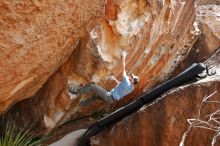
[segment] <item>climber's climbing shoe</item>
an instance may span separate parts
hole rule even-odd
[[[77,88],[73,86],[70,86],[69,88],[69,92],[73,94],[77,94]]]
[[[73,88],[70,87],[69,90],[69,92],[73,94],[77,94],[77,89]]]

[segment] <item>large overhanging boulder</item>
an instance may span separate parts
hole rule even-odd
[[[114,108],[127,103],[153,87],[168,78],[170,74],[181,61],[189,52],[201,33],[199,26],[201,24],[208,34],[202,34],[205,40],[205,44],[198,43],[201,51],[205,48],[201,47],[207,45],[209,41],[215,39],[209,46],[208,51],[209,55],[220,45],[218,26],[213,27],[214,23],[218,23],[211,20],[209,24],[204,23],[203,17],[197,17],[197,11],[200,5],[196,6],[194,1],[147,1],[143,0],[135,1],[130,1],[118,0],[120,1],[107,0],[107,2],[103,1],[61,1],[58,3],[50,3],[35,1],[19,5],[22,1],[16,3],[3,1],[1,7],[4,8],[7,15],[0,16],[16,22],[12,23],[2,22],[4,27],[0,29],[4,37],[2,45],[5,53],[1,54],[0,79],[0,113],[4,113],[9,107],[17,102],[26,98],[31,98],[17,104],[10,112],[17,123],[22,124],[35,121],[38,125],[39,130],[43,133],[52,129],[71,119],[77,119],[93,113],[98,110],[109,108]],[[101,102],[97,102],[87,107],[82,108],[78,106],[79,100],[90,96],[75,97],[68,94],[68,83],[76,86],[93,82],[97,83],[107,89],[110,89],[116,85],[107,78],[112,72],[119,80],[121,77],[121,65],[120,52],[125,49],[128,53],[126,64],[128,73],[132,72],[138,75],[141,81],[132,94],[111,107],[107,106]],[[211,7],[215,7],[219,10],[219,6],[213,4]],[[102,18],[100,16],[105,9],[105,13]],[[36,6],[36,10],[31,8],[31,5]],[[217,14],[213,13],[213,17],[217,17]],[[211,15],[207,15],[207,20]],[[198,46],[195,50],[198,52]],[[22,6],[22,10],[18,9]]]
[[[44,1],[37,1],[39,0],[29,1],[23,0],[15,1],[1,0],[0,5],[0,51],[1,49],[0,58],[0,114],[4,113],[9,107],[19,101],[32,96],[38,91],[47,80],[57,69],[60,66],[68,59],[75,47],[80,37],[82,37],[97,23],[96,20],[102,16],[104,8],[105,0],[86,0],[82,1],[78,0]]]

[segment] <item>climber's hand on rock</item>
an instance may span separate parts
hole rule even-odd
[[[127,54],[127,51],[123,50],[121,53],[122,58],[125,58]]]

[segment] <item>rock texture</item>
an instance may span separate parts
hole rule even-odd
[[[197,145],[202,146],[215,145],[215,146],[219,145],[219,125],[220,81],[220,48],[218,51],[211,59],[206,62],[206,64],[216,67],[216,75],[210,76],[193,83],[189,83],[171,90],[164,94],[156,101],[144,107],[136,113],[124,119],[112,127],[105,130],[93,138],[91,142],[92,146],[119,146],[123,145],[132,146],[170,146],[182,146]]]
[[[0,15],[0,18],[3,17],[10,19],[7,21],[15,20],[15,23],[7,23],[0,19],[1,24],[4,22],[4,28],[0,29],[3,35],[2,44],[5,53],[0,54],[1,60],[0,73],[0,113],[4,113],[11,105],[25,98],[32,97],[17,104],[10,112],[16,122],[20,124],[36,122],[41,132],[45,133],[71,119],[77,119],[94,113],[103,109],[108,110],[114,109],[133,100],[146,91],[168,78],[171,73],[188,54],[194,44],[198,44],[195,50],[203,50],[200,44],[206,47],[210,54],[219,46],[219,28],[218,21],[211,21],[218,18],[218,5],[203,2],[203,5],[196,5],[196,2],[192,0],[176,1],[160,0],[153,1],[149,0],[126,0],[88,1],[60,1],[59,2],[35,1],[23,4],[21,0],[18,3],[5,1],[1,2],[0,8],[5,8],[6,15]],[[78,107],[78,103],[81,98],[88,98],[92,94],[78,97],[68,94],[68,84],[79,86],[94,82],[107,89],[113,88],[115,84],[107,78],[113,73],[119,79],[121,79],[121,63],[120,54],[122,50],[126,50],[128,54],[126,62],[126,66],[128,73],[132,72],[138,75],[141,81],[139,85],[135,87],[135,91],[123,100],[110,106],[99,101],[87,107],[82,108]],[[205,4],[205,9],[209,6],[214,8],[216,13],[210,10],[211,16],[201,12]],[[14,39],[23,42],[23,44],[15,45],[17,43]],[[31,9],[32,5],[37,7],[36,11]],[[202,41],[196,42],[201,34],[204,36],[199,39]],[[7,25],[16,25],[12,28]],[[202,28],[206,33],[201,33]],[[6,57],[9,63],[5,63]],[[14,55],[10,52],[15,52]]]
[[[198,26],[200,30],[202,33],[201,34],[190,51],[188,55],[180,65],[176,68],[174,74],[173,72],[173,76],[177,75],[179,72],[194,62],[202,62],[209,58],[220,45],[220,41],[219,36],[220,38],[219,32],[220,20],[219,22],[220,15],[219,17],[220,8],[217,1],[197,1],[196,4],[197,5],[196,10],[196,21],[198,22]]]
[[[58,1],[54,0],[38,1],[39,0],[27,1],[23,0],[19,1],[12,1],[2,0],[0,3],[0,51],[1,49],[0,58],[0,114],[4,113],[10,106],[23,99],[33,96],[42,86],[47,80],[57,69],[60,66],[66,61],[77,44],[78,39],[83,36],[97,23],[96,20],[102,16],[105,2],[104,0],[95,1],[97,0],[83,0],[85,1],[64,0]]]

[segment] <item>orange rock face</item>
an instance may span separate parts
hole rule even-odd
[[[140,0],[138,1],[108,0],[106,1],[61,1],[58,3],[33,1],[33,2],[17,5],[11,2],[2,2],[1,8],[8,7],[5,11],[10,14],[0,16],[8,18],[8,23],[4,24],[4,29],[0,28],[3,33],[3,45],[8,48],[0,57],[3,58],[0,62],[0,81],[0,113],[4,112],[13,104],[25,98],[33,97],[16,105],[13,110],[15,120],[21,123],[36,121],[41,128],[48,131],[71,119],[77,119],[93,113],[101,109],[114,108],[127,103],[166,79],[188,53],[201,34],[199,27],[201,23],[206,34],[202,33],[209,50],[213,52],[219,44],[219,33],[218,26],[213,24],[219,22],[210,20],[208,14],[205,18],[197,13],[199,6],[194,7],[195,1],[150,1]],[[81,108],[78,105],[80,98],[88,98],[92,94],[78,97],[68,94],[68,85],[81,86],[93,82],[107,89],[113,88],[115,84],[107,78],[113,73],[119,79],[121,79],[121,59],[120,54],[124,49],[128,52],[126,63],[126,68],[128,73],[132,72],[139,76],[141,82],[135,87],[135,91],[132,94],[116,104],[109,106],[100,101],[89,106]],[[23,39],[23,44],[12,46]],[[15,23],[9,23],[11,21],[10,16],[15,19]],[[31,9],[32,5],[37,7],[36,11]],[[19,8],[22,7],[21,11],[14,11],[15,8]],[[9,25],[15,25],[15,29],[9,27]],[[210,13],[217,18],[217,13]],[[212,4],[216,10],[219,6]],[[9,63],[4,62],[8,56]],[[13,51],[17,55],[11,55]],[[9,34],[11,31],[15,36]],[[214,42],[209,44],[210,40]],[[21,21],[17,21],[18,17]]]
[[[184,85],[173,89],[164,94],[156,101],[142,108],[136,113],[124,119],[112,127],[110,127],[91,139],[92,146],[120,146],[124,145],[129,146],[159,146],[157,145],[166,146],[187,146],[191,145],[196,146],[219,145],[219,120],[220,74],[220,48],[214,57],[207,62],[207,64],[216,66],[216,75],[207,77],[197,82]]]
[[[32,1],[10,1],[4,0],[0,2],[0,47],[1,51],[0,56],[0,113],[4,113],[11,105],[23,99],[33,96],[42,86],[46,82],[50,75],[54,73],[60,65],[61,66],[67,60],[75,47],[79,38],[84,36],[84,34],[92,28],[96,22],[97,18],[101,17],[104,8],[105,0],[98,1],[94,0],[78,1],[69,0],[55,1],[40,1],[36,0]]]

